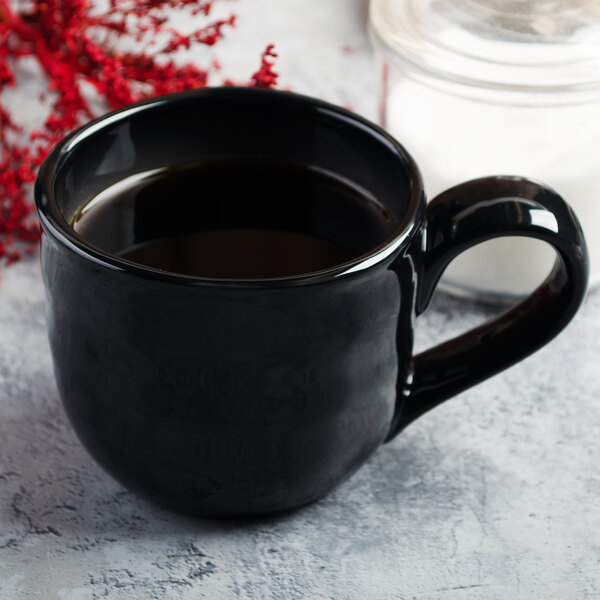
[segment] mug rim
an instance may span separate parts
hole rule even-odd
[[[159,96],[109,112],[86,124],[63,138],[52,150],[40,167],[35,183],[35,203],[40,221],[44,232],[83,258],[107,268],[151,279],[183,284],[236,287],[282,287],[310,283],[316,283],[356,274],[375,267],[399,252],[417,232],[425,211],[425,197],[421,173],[415,161],[403,146],[381,127],[365,118],[342,107],[310,96],[287,91],[242,87],[222,86],[190,90]],[[316,110],[330,119],[335,119],[365,130],[394,152],[405,165],[410,189],[410,197],[405,211],[397,225],[380,244],[348,261],[317,271],[280,277],[248,279],[241,278],[233,279],[203,277],[161,270],[125,259],[95,246],[75,231],[64,217],[56,201],[54,185],[58,174],[66,161],[79,144],[99,131],[139,112],[184,102],[201,101],[202,97],[250,96],[257,97],[264,96],[272,99],[275,93],[285,102],[285,97],[290,97],[293,101],[311,105]]]

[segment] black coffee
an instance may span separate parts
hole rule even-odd
[[[112,185],[88,202],[73,219],[72,225],[89,243],[134,262],[165,271],[208,278],[237,279],[275,278],[314,272],[341,264],[369,251],[382,242],[396,225],[384,208],[364,190],[328,172],[310,167],[272,161],[227,159],[159,169],[138,174]]]

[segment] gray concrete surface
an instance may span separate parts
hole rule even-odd
[[[400,437],[380,449],[354,477],[320,502],[280,519],[241,523],[214,522],[178,517],[137,498],[112,480],[88,457],[69,427],[57,397],[44,329],[44,299],[35,259],[4,272],[0,292],[0,599],[80,600],[102,598],[186,600],[244,598],[265,600],[286,598],[474,600],[565,599],[600,599],[600,511],[597,504],[600,491],[600,294],[591,294],[573,324],[550,345],[510,370],[442,405],[409,427]],[[492,309],[439,295],[431,309],[419,319],[418,342],[421,347],[466,328],[493,313]]]
[[[288,599],[509,600],[533,599],[556,600],[600,599],[600,293],[591,293],[579,315],[561,336],[524,362],[437,408],[409,427],[400,437],[380,449],[356,475],[322,501],[283,518],[250,522],[215,522],[180,517],[145,502],[118,485],[88,457],[66,422],[55,388],[44,325],[44,301],[37,256],[1,273],[0,287],[0,600],[28,599],[61,600],[113,599],[168,600]],[[351,105],[372,118],[375,106],[373,65],[364,32],[366,2],[355,0],[308,1],[242,0],[234,5],[241,22],[228,50],[214,51],[242,74],[250,72],[264,40],[278,43],[285,86]],[[475,325],[495,312],[488,307],[438,294],[430,310],[418,320],[417,345],[421,349]]]

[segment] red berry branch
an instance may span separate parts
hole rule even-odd
[[[90,0],[33,0],[19,10],[8,0],[0,0],[0,264],[11,264],[21,257],[20,247],[33,253],[40,236],[40,227],[33,214],[33,206],[30,200],[31,186],[38,168],[52,147],[68,133],[97,115],[85,91],[91,86],[106,108],[112,110],[158,95],[207,86],[211,69],[219,70],[216,61],[208,68],[201,68],[190,62],[175,61],[172,55],[180,49],[200,45],[212,46],[222,39],[226,30],[235,25],[235,15],[209,22],[191,33],[181,33],[169,25],[167,11],[182,10],[208,19],[216,0],[109,0],[109,9],[101,13]],[[34,57],[48,81],[50,108],[41,128],[28,133],[13,118],[3,102],[2,91],[17,86],[17,62],[26,57]],[[269,45],[263,53],[260,66],[247,85],[268,88],[276,86],[277,74],[273,69],[273,45]],[[124,50],[134,42],[137,50]]]

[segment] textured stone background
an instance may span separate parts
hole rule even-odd
[[[599,599],[600,590],[600,293],[591,293],[579,315],[560,337],[521,364],[433,410],[380,450],[353,478],[320,502],[281,519],[234,523],[185,519],[147,504],[118,485],[90,460],[71,431],[56,395],[44,325],[44,302],[37,258],[4,271],[0,285],[0,600],[39,598],[46,600],[122,599],[167,600],[250,598],[260,600],[303,598],[429,600]],[[278,42],[285,82],[295,89],[351,105],[373,117],[375,72],[364,31],[367,3],[361,0],[241,0],[233,6],[240,15],[239,31],[216,53],[242,76],[252,71],[264,40]],[[418,323],[417,344],[421,349],[468,328],[495,313],[492,308],[440,295]]]

